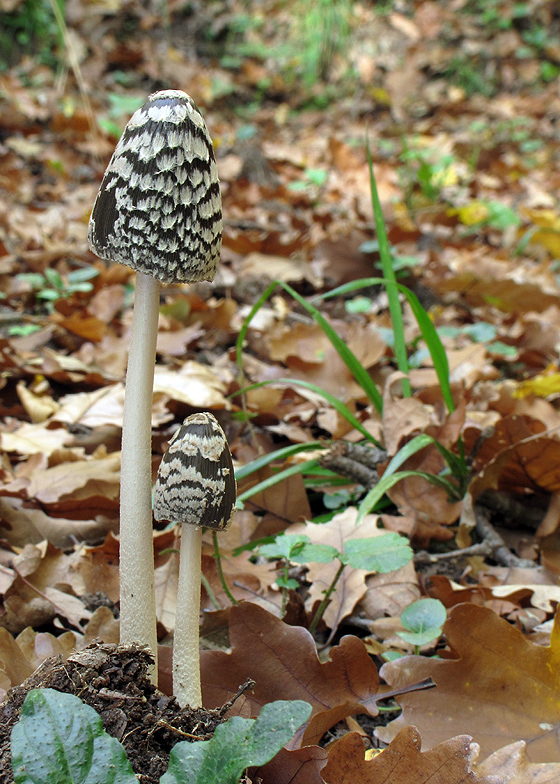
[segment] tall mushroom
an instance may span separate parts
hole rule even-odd
[[[188,416],[173,437],[160,465],[154,491],[154,516],[156,520],[181,523],[181,540],[176,619],[173,646],[173,693],[181,706],[199,707],[202,703],[201,696],[199,641],[200,592],[201,584],[201,544],[203,527],[224,531],[231,521],[236,498],[236,486],[231,455],[223,430],[213,415],[205,412]]]
[[[217,170],[211,141],[202,116],[190,97],[181,91],[167,90],[152,94],[141,108],[135,112],[125,128],[105,173],[91,215],[88,234],[90,249],[103,259],[128,265],[137,272],[123,418],[120,511],[120,582],[121,642],[146,644],[157,657],[151,493],[152,475],[151,444],[151,420],[160,282],[191,282],[213,279],[219,262],[222,228],[221,198]]]

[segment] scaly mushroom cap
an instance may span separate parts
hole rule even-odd
[[[186,418],[170,442],[159,468],[154,493],[154,516],[157,521],[163,520],[176,523],[187,523],[216,530],[225,530],[231,522],[236,499],[236,486],[231,454],[224,432],[213,415],[207,412],[194,414]]]
[[[106,171],[95,202],[89,224],[88,239],[91,250],[102,259],[125,264],[137,271],[151,275],[162,282],[191,282],[214,279],[221,251],[222,221],[221,197],[216,163],[211,140],[202,116],[190,97],[182,91],[167,90],[151,94],[143,106],[135,112],[125,128]]]

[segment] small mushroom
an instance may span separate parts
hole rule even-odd
[[[154,491],[154,516],[156,520],[181,524],[181,537],[177,603],[173,650],[173,692],[180,706],[200,707],[202,703],[200,676],[199,632],[201,573],[201,544],[203,527],[224,531],[231,522],[236,499],[236,486],[231,454],[223,430],[211,413],[198,413],[187,417],[172,439],[160,465]]]
[[[120,514],[120,581],[121,643],[143,643],[157,656],[151,493],[152,480],[151,431],[153,385],[159,306],[160,282],[191,282],[213,279],[219,262],[222,228],[221,200],[217,170],[211,141],[202,116],[190,97],[181,91],[167,90],[152,94],[127,124],[104,175],[90,218],[88,239],[91,250],[103,259],[128,265],[137,272],[123,418]]]

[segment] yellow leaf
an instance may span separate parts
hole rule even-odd
[[[488,207],[482,202],[475,200],[464,206],[459,208],[449,210],[448,214],[453,215],[457,215],[459,219],[464,225],[469,226],[479,224],[488,218]]]
[[[530,395],[534,395],[538,397],[546,397],[560,392],[560,372],[538,375],[525,381],[519,383],[513,393],[514,398],[524,398]]]

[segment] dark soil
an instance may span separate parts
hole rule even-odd
[[[225,720],[225,714],[230,705],[218,710],[180,708],[173,697],[166,696],[154,687],[146,675],[152,658],[143,648],[102,644],[94,644],[63,661],[61,656],[46,660],[23,684],[11,689],[5,702],[0,705],[0,784],[13,784],[10,748],[11,730],[19,719],[21,708],[28,692],[36,688],[50,688],[75,695],[96,710],[101,717],[105,730],[122,743],[135,773],[142,784],[156,784],[167,769],[171,749],[179,740],[209,740],[217,726]]]

